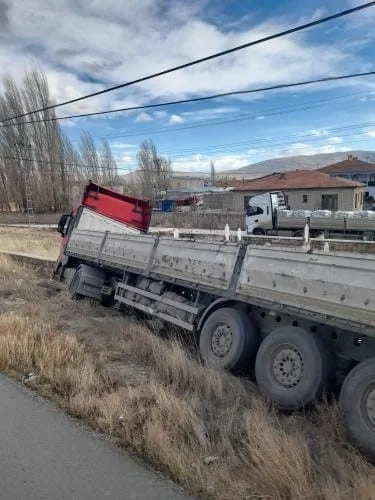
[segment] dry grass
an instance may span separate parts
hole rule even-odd
[[[0,251],[7,251],[22,252],[50,258],[57,259],[59,250],[60,241],[61,239],[57,232],[49,229],[0,227]]]
[[[109,312],[87,302],[75,303],[69,310],[69,324],[63,313],[67,304],[62,291],[54,303],[51,299],[42,306],[30,301],[21,308],[14,307],[0,313],[0,369],[13,373],[33,372],[37,377],[29,383],[44,394],[51,396],[73,414],[85,419],[98,429],[114,437],[123,445],[130,447],[191,491],[206,498],[229,499],[261,498],[278,499],[318,498],[323,499],[374,499],[375,479],[373,468],[346,442],[335,404],[324,403],[307,417],[302,414],[280,415],[266,407],[252,383],[202,366],[177,341],[160,339],[132,319],[112,316]],[[1,261],[2,294],[23,271],[8,262],[8,267]],[[29,281],[35,296],[42,285]],[[126,369],[122,378],[119,369],[122,365]]]

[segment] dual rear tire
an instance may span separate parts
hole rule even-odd
[[[262,343],[257,354],[255,366],[255,373],[258,387],[267,400],[284,410],[295,410],[311,404],[322,396],[329,389],[333,379],[334,371],[334,365],[332,357],[327,349],[318,337],[298,327],[287,326],[279,328],[267,336]]]
[[[295,410],[312,403],[330,388],[334,374],[334,365],[332,357],[327,349],[318,337],[300,328],[290,326],[280,328],[274,331],[265,338],[258,349],[259,342],[257,331],[250,318],[244,311],[231,308],[222,308],[213,312],[204,325],[201,333],[199,345],[201,355],[208,366],[234,371],[249,371],[256,354],[255,373],[258,387],[267,400],[284,410]]]
[[[343,421],[349,437],[362,451],[369,455],[375,456],[375,358],[373,357],[365,360],[356,365],[349,373],[345,379],[341,389],[339,401],[339,406]]]

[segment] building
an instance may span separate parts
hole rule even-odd
[[[375,199],[375,164],[374,164],[360,160],[356,157],[350,154],[346,160],[321,168],[318,172],[326,173],[333,177],[339,177],[360,182],[365,185],[364,192],[365,190],[365,202],[373,204],[372,203]]]
[[[235,211],[244,211],[251,197],[269,191],[283,191],[288,205],[293,209],[315,210],[319,209],[340,210],[362,210],[364,200],[364,186],[359,182],[329,175],[321,172],[310,170],[298,170],[281,173],[276,173],[253,180],[237,180],[229,181],[226,185],[234,190],[220,193],[211,193],[204,196],[204,208],[221,209]]]
[[[209,177],[177,176],[172,176],[170,186],[170,190],[188,189],[197,190],[198,193],[200,189],[201,190],[205,190],[203,189],[208,186],[209,182]]]

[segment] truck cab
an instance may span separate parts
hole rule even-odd
[[[274,192],[268,192],[252,197],[249,201],[246,212],[246,226],[248,234],[261,235],[265,235],[270,230],[275,228],[276,208],[285,208],[285,199],[284,194],[280,191],[276,191]]]

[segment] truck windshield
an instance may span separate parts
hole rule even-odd
[[[264,213],[263,209],[261,207],[253,206],[249,205],[247,209],[246,215],[249,216],[255,215],[259,215]]]

